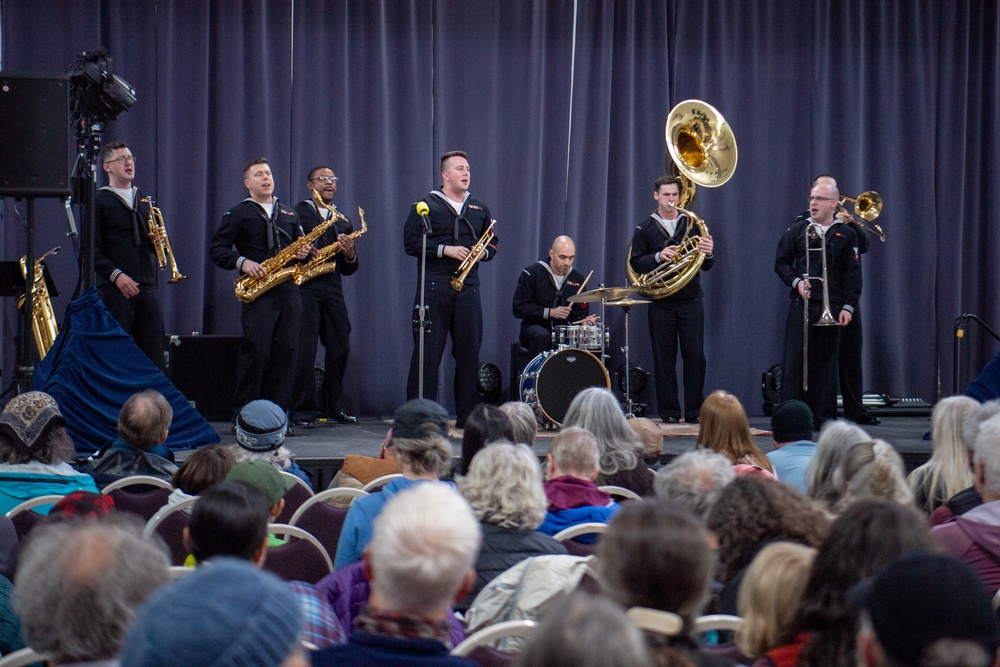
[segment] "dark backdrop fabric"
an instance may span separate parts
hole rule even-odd
[[[456,147],[470,152],[473,194],[487,202],[496,219],[501,253],[481,270],[485,329],[481,358],[507,370],[509,345],[518,335],[510,304],[519,269],[542,256],[554,236],[567,232],[577,240],[577,269],[594,273],[588,286],[625,284],[625,253],[634,226],[654,209],[652,181],[664,171],[664,124],[668,110],[682,99],[699,98],[717,107],[731,124],[739,146],[739,166],[730,182],[717,189],[700,188],[693,207],[715,236],[718,260],[702,281],[706,296],[707,389],[724,388],[738,395],[751,414],[760,413],[759,373],[780,359],[787,292],[772,270],[777,239],[806,202],[812,177],[831,172],[847,196],[877,189],[887,204],[879,221],[890,237],[884,245],[874,239],[864,265],[865,388],[933,401],[952,384],[953,322],[960,312],[974,312],[998,329],[998,191],[991,163],[997,153],[1000,28],[997,5],[969,0],[867,1],[592,0],[588,2],[415,0],[294,0],[192,3],[181,0],[0,0],[3,69],[13,71],[65,72],[78,52],[106,45],[115,59],[115,70],[138,89],[138,103],[104,130],[104,140],[126,139],[139,159],[136,183],[158,198],[185,282],[161,287],[168,332],[239,333],[239,308],[231,289],[235,274],[213,267],[206,246],[224,211],[246,195],[240,168],[253,155],[270,158],[279,198],[288,205],[305,198],[307,169],[327,162],[340,178],[336,205],[359,225],[357,206],[364,207],[370,232],[358,241],[362,270],[343,281],[354,328],[345,402],[351,412],[386,415],[404,400],[417,262],[402,251],[402,224],[409,205],[440,184],[438,155]],[[55,300],[62,312],[78,276],[57,204],[39,203],[38,249],[65,246],[50,265],[64,294]],[[1,259],[23,255],[23,203],[2,206]],[[651,370],[646,312],[637,306],[630,320],[631,361]],[[14,306],[2,305],[4,378],[13,374]],[[969,333],[973,375],[998,348],[973,327]],[[624,313],[609,307],[614,372],[622,363]],[[449,387],[452,365],[446,355],[443,386]]]

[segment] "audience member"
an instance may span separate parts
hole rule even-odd
[[[477,576],[474,588],[465,598],[455,605],[455,609],[465,612],[484,586],[498,575],[526,558],[549,554],[566,554],[566,548],[547,535],[537,530],[546,516],[547,501],[540,467],[537,459],[526,445],[500,441],[493,443],[478,451],[473,458],[468,474],[458,480],[458,487],[481,523],[482,545],[475,564]]]
[[[44,523],[53,523],[61,521],[71,521],[83,519],[93,519],[110,514],[115,510],[115,503],[113,498],[108,495],[86,491],[73,491],[54,504],[46,517]]]
[[[172,505],[189,498],[201,495],[206,489],[225,478],[231,468],[236,464],[236,460],[229,448],[222,445],[207,445],[196,450],[183,462],[171,480],[174,490],[168,498],[168,504]]]
[[[259,460],[238,462],[226,475],[226,480],[232,481],[245,482],[259,489],[264,495],[270,507],[270,520],[274,522],[283,511],[285,506],[284,497],[288,490],[297,483],[294,479],[281,474],[273,465],[267,465],[267,462]],[[276,546],[285,542],[280,541],[276,542],[272,541],[270,545]]]
[[[643,449],[643,463],[654,470],[658,468],[663,448],[663,434],[658,426],[648,418],[637,417],[628,420],[629,425],[640,439]]]
[[[614,394],[605,388],[593,387],[584,390],[575,396],[568,409],[562,427],[576,426],[587,430],[596,438],[600,451],[600,473],[596,482],[601,485],[614,485],[629,489],[641,496],[652,496],[654,473],[642,462],[643,446],[635,432],[629,425]]]
[[[158,591],[140,612],[126,638],[121,652],[121,665],[131,667],[261,667],[307,667],[309,663],[299,648],[300,612],[294,596],[285,584],[272,574],[258,570],[245,561],[217,557],[209,567],[203,567]]]
[[[857,616],[848,603],[848,591],[859,582],[878,573],[899,556],[907,552],[934,550],[936,546],[927,527],[925,518],[915,509],[885,500],[864,500],[850,506],[831,526],[826,539],[820,547],[802,598],[801,609],[803,630],[809,633],[809,638],[799,657],[798,667],[855,667],[855,632]]]
[[[744,579],[738,598],[739,615],[745,620],[736,634],[736,644],[745,656],[758,659],[753,667],[794,667],[798,655],[809,636],[800,631],[801,621],[799,610],[801,600],[817,551],[813,548],[790,542],[774,542],[763,548],[752,561]]]
[[[970,486],[973,481],[970,469],[969,458],[962,436],[962,429],[965,418],[980,404],[974,399],[964,396],[951,396],[941,400],[934,407],[931,418],[931,436],[932,454],[930,460],[911,472],[907,480],[918,507],[929,514],[951,497]]]
[[[654,483],[656,494],[658,498],[690,512],[705,521],[723,488],[735,478],[731,461],[724,456],[708,449],[696,449],[679,456],[658,471]]]
[[[237,444],[233,446],[232,450],[237,462],[252,460],[261,460],[269,462],[280,471],[290,473],[298,477],[311,487],[310,475],[294,461],[294,456],[283,443],[288,433],[287,415],[277,404],[265,399],[258,399],[246,404],[237,416],[233,427]]]
[[[139,609],[155,589],[168,582],[168,559],[163,544],[142,538],[142,524],[124,514],[87,521],[65,521],[38,527],[25,545],[15,579],[14,606],[21,620],[27,645],[49,658],[50,664],[109,665],[118,654],[124,637]],[[134,663],[122,661],[131,667]]]
[[[8,517],[0,515],[0,656],[25,648],[22,636],[22,632],[19,619],[13,609],[12,599],[13,593],[13,585],[12,581],[18,556],[19,542],[15,527]]]
[[[172,451],[164,445],[168,435],[173,413],[170,405],[164,396],[155,390],[150,389],[133,395],[122,405],[117,424],[118,437],[106,446],[94,461],[90,473],[101,488],[118,479],[133,475],[147,475],[169,481],[177,470]]]
[[[475,454],[489,443],[501,440],[512,441],[514,436],[511,422],[505,413],[495,406],[487,404],[480,404],[473,409],[466,421],[463,431],[460,474],[464,475],[468,473],[471,461]]]
[[[723,489],[709,515],[707,525],[714,533],[719,543],[719,581],[724,584],[719,600],[721,613],[737,614],[737,597],[746,569],[759,551],[773,541],[791,541],[814,547],[820,547],[828,527],[826,518],[808,498],[791,487],[775,480],[744,476],[735,480]]]
[[[917,552],[902,556],[873,578],[860,584],[851,591],[851,598],[860,609],[861,628],[857,635],[858,663],[864,667],[919,667],[930,665],[937,667],[988,667],[999,663],[1000,636],[989,597],[974,573],[964,564],[947,555]]]
[[[518,667],[647,667],[654,663],[642,634],[628,618],[622,609],[604,596],[578,591],[556,603],[529,639],[512,664]]]
[[[820,431],[815,452],[807,472],[808,484],[808,495],[816,502],[819,507],[832,516],[843,494],[843,485],[834,482],[834,474],[840,468],[847,450],[856,443],[873,440],[870,436],[858,426],[845,420],[826,421]]]
[[[379,456],[375,457],[353,454],[347,454],[340,469],[335,475],[328,488],[350,488],[361,489],[368,483],[386,475],[401,473],[397,462],[394,458],[386,457],[386,449],[392,439],[391,427],[387,432],[381,444]],[[354,498],[343,496],[325,501],[332,506],[347,509]]]
[[[403,404],[395,411],[392,438],[385,450],[386,458],[394,458],[399,464],[403,477],[395,479],[383,486],[381,491],[359,499],[350,505],[339,540],[334,564],[336,569],[361,559],[363,549],[371,539],[373,522],[389,499],[402,490],[429,481],[436,481],[450,472],[453,457],[451,444],[446,435],[448,431],[448,415],[440,405],[427,399],[414,399]]]
[[[471,665],[471,661],[451,656],[450,624],[446,618],[450,605],[471,590],[476,576],[472,568],[480,545],[479,524],[469,506],[457,491],[445,484],[429,483],[402,490],[388,500],[375,522],[374,533],[364,555],[365,567],[371,581],[371,595],[368,607],[354,619],[354,627],[347,644],[323,649],[313,655],[313,666],[354,664],[371,666],[409,664],[434,665]]]
[[[834,482],[840,484],[843,490],[841,498],[834,510],[840,512],[850,504],[859,500],[870,498],[884,498],[905,505],[913,506],[913,496],[906,482],[904,464],[895,449],[883,440],[875,440],[853,444],[846,452],[840,468],[834,475]]]
[[[973,452],[979,427],[984,422],[995,416],[1000,415],[1000,400],[993,399],[981,404],[968,413],[962,423],[962,440],[966,450],[970,474],[974,473],[974,461]],[[947,499],[943,506],[932,512],[931,525],[938,525],[947,521],[954,516],[961,515],[982,504],[982,500],[979,496],[974,484]]]
[[[533,446],[538,427],[534,412],[528,404],[522,401],[509,401],[499,406],[500,410],[506,414],[511,423],[514,435],[513,442]]]
[[[22,502],[44,495],[64,495],[75,490],[98,491],[92,476],[75,471],[69,463],[75,457],[75,449],[56,401],[44,392],[30,391],[14,396],[0,414],[0,475],[3,479],[0,489],[0,514],[4,514]],[[47,513],[48,507],[34,510],[42,514]]]
[[[980,424],[974,446],[974,484],[983,504],[934,528],[933,533],[945,550],[966,563],[978,574],[992,595],[1000,588],[1000,416],[996,416]]]
[[[598,546],[597,571],[601,587],[607,595],[626,608],[644,607],[674,614],[678,617],[677,633],[668,637],[649,637],[656,665],[694,664],[700,666],[732,664],[727,661],[701,652],[687,633],[707,599],[712,565],[705,528],[697,519],[688,513],[654,500],[626,504],[613,519]]]
[[[547,455],[548,471],[544,489],[548,504],[548,509],[538,530],[548,535],[554,535],[561,531],[576,525],[589,522],[606,523],[619,508],[609,495],[598,488],[594,482],[599,473],[599,450],[597,442],[593,435],[584,429],[577,427],[564,427],[552,441]],[[593,544],[596,540],[596,535],[584,535],[575,539],[583,544]]]
[[[771,417],[771,426],[774,442],[774,450],[766,454],[773,466],[778,479],[803,493],[807,493],[806,473],[816,450],[816,443],[812,441],[813,427],[813,413],[806,402],[795,400],[790,400],[777,405]]]
[[[703,402],[700,413],[700,426],[696,446],[710,449],[728,457],[734,466],[741,466],[735,470],[738,475],[753,474],[753,467],[763,469],[773,477],[774,470],[770,460],[754,443],[743,406],[735,396],[722,390],[718,390],[711,393]]]

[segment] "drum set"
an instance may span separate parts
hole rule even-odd
[[[627,369],[629,362],[629,334],[628,315],[632,306],[646,304],[651,301],[631,298],[639,291],[636,287],[602,287],[568,297],[568,303],[602,303],[601,324],[591,325],[570,324],[554,326],[552,336],[552,349],[541,353],[529,362],[519,377],[519,394],[522,400],[532,406],[545,427],[555,429],[561,426],[571,402],[579,392],[591,387],[602,387],[611,390],[611,380],[605,364],[610,357],[610,335],[606,325],[605,310],[607,306],[623,308],[625,315],[625,342],[622,348]],[[633,417],[633,411],[627,372],[626,374],[625,402],[626,416]]]

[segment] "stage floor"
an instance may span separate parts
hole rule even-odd
[[[381,444],[391,424],[391,416],[378,417],[362,417],[355,424],[317,423],[313,428],[298,428],[293,436],[286,439],[285,445],[294,453],[299,464],[313,473],[316,488],[321,489],[327,486],[341,466],[345,455],[356,454],[378,456]],[[929,459],[931,450],[930,441],[922,438],[929,428],[930,418],[925,416],[883,416],[881,425],[865,427],[866,431],[874,437],[886,440],[901,454],[908,472]],[[662,460],[667,461],[695,447],[696,435],[665,435]],[[221,436],[223,444],[235,444],[235,437],[229,432],[229,422],[213,422],[212,425]],[[533,448],[541,457],[547,452],[548,440],[555,432],[540,431]],[[750,418],[750,427],[766,433],[770,426],[768,417]],[[770,435],[759,435],[754,438],[759,447],[766,452],[773,450],[773,441]],[[452,437],[455,456],[461,455],[461,437]],[[177,452],[178,459],[183,460],[191,452]],[[692,432],[692,428],[678,430]]]

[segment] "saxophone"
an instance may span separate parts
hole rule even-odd
[[[42,263],[47,257],[56,253],[61,248],[55,247],[44,254],[35,261],[31,287],[32,291],[32,312],[30,316],[34,335],[40,359],[44,358],[53,344],[58,332],[58,327],[47,286],[44,277],[44,267]],[[20,264],[27,288],[28,276],[26,256],[21,258]],[[17,308],[22,308],[26,299],[24,295],[18,298]]]
[[[315,255],[306,262],[295,266],[294,281],[298,286],[314,278],[334,271],[336,267],[336,260],[326,261],[340,252],[340,244],[338,240],[316,251]],[[347,236],[352,239],[356,239],[366,233],[367,227],[363,209],[359,206],[358,211],[361,222],[361,229],[351,233]],[[336,210],[335,206],[326,204],[320,200],[316,202],[331,211],[332,215],[331,219],[345,218]]]
[[[492,230],[496,222],[495,218],[484,233],[477,242],[471,249],[469,253],[459,266],[454,277],[450,281],[450,285],[457,291],[463,291],[465,286],[464,282],[474,266],[479,262],[486,247],[493,239],[495,235]]]
[[[337,218],[333,217],[318,225],[307,234],[295,240],[287,247],[280,251],[272,257],[263,261],[260,265],[266,272],[264,276],[259,278],[245,274],[236,281],[235,288],[236,297],[242,302],[249,303],[255,300],[262,294],[276,286],[294,277],[297,266],[284,266],[293,260],[300,249],[311,244],[324,233],[336,222]],[[319,198],[318,193],[313,189],[314,198]]]

